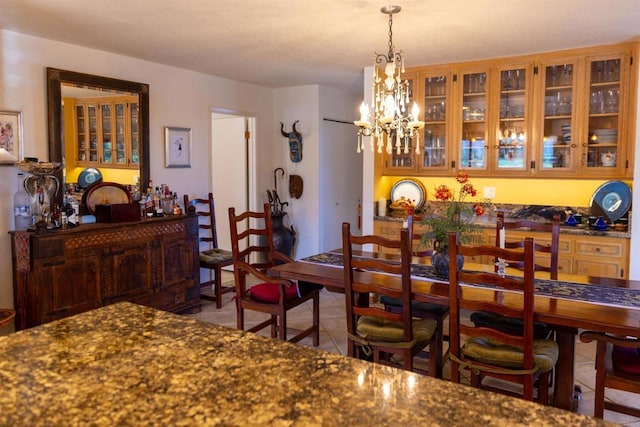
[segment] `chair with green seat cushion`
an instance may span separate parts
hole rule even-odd
[[[523,388],[522,397],[528,400],[534,400],[534,383],[538,383],[538,403],[549,404],[549,383],[553,369],[558,361],[559,349],[556,341],[534,338],[534,239],[525,238],[523,250],[501,248],[491,245],[472,246],[458,244],[457,233],[451,232],[448,241],[449,259],[450,343],[449,356],[451,363],[451,378],[453,382],[460,382],[460,370],[470,370],[471,385],[511,395],[516,394],[483,381],[487,376],[521,384]],[[458,271],[456,259],[458,254],[471,257],[489,256],[502,258],[508,262],[521,262],[523,266],[523,278],[513,277],[491,272]],[[512,330],[502,330],[492,327],[478,326],[469,321],[461,321],[460,312],[464,311],[484,311],[511,318],[522,319],[521,333],[513,334]],[[474,298],[466,286],[489,285],[497,295],[494,299]]]
[[[443,331],[444,321],[448,315],[449,309],[447,305],[422,302],[412,301],[413,316],[424,319],[432,319],[436,321],[436,334],[433,345],[429,347],[430,352],[429,356],[435,358],[437,368],[435,376],[441,379],[444,361],[443,356],[443,341],[449,340],[444,335]],[[433,251],[422,247],[422,235],[415,233],[414,226],[415,217],[411,213],[407,218],[407,228],[411,245],[411,251],[414,258],[423,258],[430,257]],[[402,310],[402,300],[395,298],[390,298],[386,296],[380,296],[380,302],[385,305],[385,310],[398,313]]]
[[[222,294],[235,291],[235,286],[224,287],[222,281],[222,268],[233,265],[232,252],[218,247],[217,232],[214,201],[212,193],[208,193],[208,198],[195,198],[190,201],[188,195],[184,195],[183,199],[185,208],[185,213],[188,213],[189,206],[193,206],[195,213],[199,216],[198,226],[200,233],[199,238],[199,242],[208,244],[209,248],[200,252],[199,257],[199,262],[200,268],[209,270],[209,280],[205,280],[201,281],[200,289],[212,286],[215,294],[211,296],[205,293],[201,293],[201,298],[207,300],[216,301],[216,308],[222,308]]]
[[[524,243],[523,239],[515,239],[506,234],[507,230],[527,232],[531,231],[548,233],[547,237],[541,238],[534,242],[534,252],[544,255],[545,261],[541,261],[542,257],[536,257],[534,271],[548,272],[550,279],[557,280],[558,276],[560,218],[557,214],[553,216],[552,222],[547,223],[528,220],[506,221],[504,217],[504,212],[499,211],[497,215],[495,241],[498,247],[501,243],[500,235],[504,232],[504,247],[508,249],[519,249],[523,247]],[[471,314],[471,320],[478,326],[492,327],[504,331],[510,330],[514,334],[522,334],[522,319],[500,316],[494,313],[480,312]],[[552,332],[544,323],[535,322],[535,337],[542,338],[551,338]],[[523,270],[523,262],[511,262],[508,267]]]
[[[412,314],[410,265],[411,257],[408,232],[405,227],[401,232],[399,241],[387,239],[374,235],[360,236],[352,235],[349,223],[344,223],[342,228],[346,310],[347,318],[348,355],[352,357],[363,357],[372,354],[374,363],[397,364],[401,361],[401,367],[407,370],[414,370],[414,357],[426,347],[433,345],[436,334],[437,323],[432,319],[415,319]],[[400,261],[384,259],[368,259],[353,257],[353,246],[373,244],[400,251]],[[369,300],[370,293],[402,300],[402,310],[398,313],[387,311],[380,305],[370,305]],[[434,377],[437,369],[435,358],[429,358],[428,373]]]

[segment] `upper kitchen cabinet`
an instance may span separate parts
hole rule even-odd
[[[497,96],[491,97],[491,103],[496,106],[493,111],[498,110],[498,120],[491,123],[491,128],[495,132],[490,143],[490,164],[493,170],[504,176],[512,174],[519,175],[529,170],[531,154],[531,119],[533,76],[532,71],[533,67],[528,63],[502,66],[498,66],[495,74],[497,81],[495,85]]]
[[[586,61],[586,80],[588,84],[587,92],[589,105],[584,107],[585,115],[583,122],[584,130],[581,136],[582,155],[580,165],[583,174],[599,176],[619,176],[625,173],[628,166],[627,148],[632,143],[628,136],[626,108],[629,91],[628,77],[631,64],[628,54],[615,54],[604,56],[588,57]]]
[[[140,154],[139,150],[140,142],[138,127],[138,101],[132,97],[115,97],[110,98],[88,99],[78,99],[74,101],[74,126],[75,166],[96,166],[118,168],[129,168],[138,169]]]
[[[411,145],[420,144],[419,153],[413,147],[384,156],[383,175],[452,176],[462,169],[475,176],[538,178],[632,178],[635,136],[635,124],[638,72],[634,58],[638,50],[638,42],[540,54],[410,69],[407,77],[412,83],[412,99],[418,103],[425,125],[419,141],[413,140]]]
[[[489,105],[490,83],[491,70],[488,66],[475,69],[461,70],[456,74],[457,86],[455,101],[455,107],[457,114],[452,119],[454,126],[454,133],[456,142],[455,149],[458,161],[455,166],[459,169],[474,170],[484,172],[489,171],[489,146],[491,109]]]
[[[418,157],[418,173],[433,175],[447,175],[451,173],[453,156],[450,147],[450,130],[448,124],[451,120],[452,111],[451,104],[452,72],[448,69],[435,69],[425,73],[420,73],[418,79],[421,86],[419,92],[423,94],[424,113],[422,120],[426,123],[423,130],[422,149]]]
[[[542,63],[536,67],[540,84],[538,118],[539,127],[535,133],[536,157],[534,167],[540,174],[559,175],[574,175],[577,170],[581,154],[579,130],[575,118],[579,116],[578,109],[580,97],[577,82],[581,70],[579,58],[563,58]]]
[[[415,145],[422,142],[417,138],[412,139],[410,138],[403,139],[397,138],[398,134],[394,131],[389,135],[385,135],[385,147],[383,147],[382,160],[382,168],[383,174],[394,175],[404,175],[417,174],[418,170],[417,166],[419,161]],[[409,84],[406,91],[403,96],[408,100],[405,104],[411,107],[415,101],[424,112],[424,108],[421,104],[417,89],[417,75],[407,73],[402,76]],[[386,146],[391,141],[391,153],[386,152]],[[402,111],[403,114],[407,112]]]

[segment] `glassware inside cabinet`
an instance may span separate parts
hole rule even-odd
[[[140,153],[139,152],[139,143],[138,120],[138,103],[130,103],[129,106],[130,121],[131,155],[131,163],[135,165],[139,164]]]
[[[620,76],[621,58],[592,61],[589,70],[590,94],[588,136],[586,155],[586,168],[601,167],[606,168],[617,167],[619,163],[618,155],[619,125]]]
[[[527,87],[526,74],[526,69],[501,70],[500,81],[500,120],[497,145],[497,169],[521,170],[525,169],[527,157],[526,122],[525,118],[526,112],[526,91]]]
[[[102,132],[102,163],[112,163],[113,159],[112,152],[112,134],[111,119],[112,121],[111,112],[111,104],[101,104]]]
[[[572,141],[574,94],[574,63],[546,65],[543,72],[544,81],[544,125],[541,145],[542,155],[541,170],[570,169],[574,163],[573,157],[577,155],[576,144]]]
[[[77,149],[77,154],[76,161],[83,162],[87,160],[87,140],[86,136],[85,105],[76,105],[75,109],[76,117],[76,125]]]
[[[462,140],[460,146],[460,167],[468,169],[487,169],[487,158],[485,137],[486,133],[486,123],[485,119],[486,109],[486,82],[487,74],[483,72],[463,75],[462,131]]]
[[[88,105],[87,110],[89,125],[89,162],[98,162],[98,132],[97,125],[98,127],[97,116],[97,106],[93,105]]]
[[[115,162],[119,165],[126,165],[126,149],[125,122],[125,110],[126,106],[124,102],[119,102],[115,104],[115,122],[116,126],[114,131],[115,133],[115,153],[116,157]]]
[[[422,159],[420,166],[423,168],[442,168],[446,167],[448,154],[447,150],[446,129],[446,117],[447,76],[430,76],[425,79],[425,99],[424,103],[425,109],[424,116],[425,126],[423,142]]]

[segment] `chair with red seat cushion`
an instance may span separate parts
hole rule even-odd
[[[247,330],[252,333],[271,325],[271,337],[287,340],[287,312],[292,309],[308,301],[312,301],[312,326],[300,332],[288,340],[294,343],[311,334],[314,346],[319,346],[319,288],[314,288],[301,293],[296,282],[269,276],[265,271],[281,262],[293,262],[291,258],[274,250],[272,222],[269,205],[265,204],[262,212],[249,211],[236,215],[234,207],[229,208],[230,233],[231,237],[236,295],[237,323],[238,329],[244,330],[245,309],[269,314],[270,318]]]
[[[594,417],[603,418],[605,408],[606,409],[640,418],[640,396],[635,400],[636,405],[632,407],[614,401],[614,398],[605,399],[605,388],[610,388],[640,394],[640,339],[636,337],[619,337],[600,332],[586,331],[580,334],[581,341],[588,342],[597,341],[596,358],[595,364],[596,370],[596,379]]]

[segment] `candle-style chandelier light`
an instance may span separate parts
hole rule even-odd
[[[360,153],[364,148],[363,136],[372,136],[371,145],[372,152],[377,145],[377,152],[381,153],[386,140],[386,151],[389,155],[395,147],[397,154],[409,152],[409,141],[416,138],[415,149],[416,153],[420,154],[419,139],[420,129],[424,128],[424,121],[419,121],[419,109],[415,101],[410,112],[406,111],[411,97],[411,82],[401,79],[404,72],[404,54],[402,50],[396,51],[392,39],[392,16],[401,10],[400,6],[391,5],[380,8],[382,13],[389,15],[389,31],[388,54],[375,53],[374,58],[372,94],[372,111],[371,119],[368,105],[363,101],[360,108],[360,120],[353,121],[358,128],[358,143],[357,152]],[[379,74],[384,60],[384,77]]]

